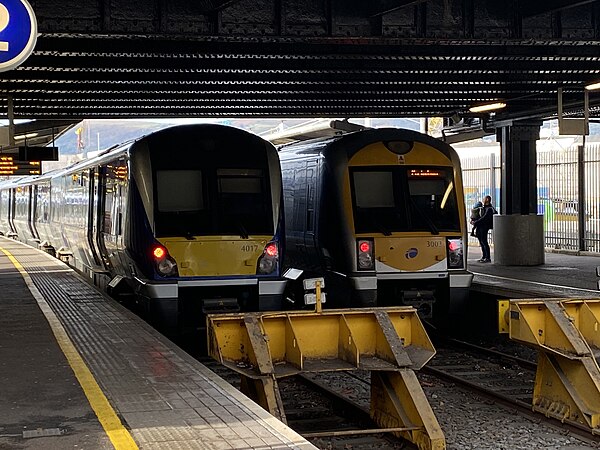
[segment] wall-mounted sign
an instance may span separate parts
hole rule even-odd
[[[15,160],[10,156],[6,156],[2,155],[4,156],[0,156],[0,176],[25,175],[41,175],[41,162],[37,161],[19,161]]]
[[[34,49],[37,37],[37,22],[32,8],[26,0],[0,0],[0,72],[13,69],[27,59]]]
[[[59,161],[58,152],[58,147],[52,146],[40,147],[20,146],[19,149],[18,159],[22,161],[32,160],[37,161]]]

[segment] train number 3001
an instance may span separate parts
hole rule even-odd
[[[443,242],[435,240],[437,241],[427,241],[427,247],[442,247],[442,243]]]

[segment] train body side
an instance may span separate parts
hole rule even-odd
[[[451,306],[461,304],[466,300],[472,276],[466,269],[466,224],[459,159],[451,147],[430,137],[408,130],[379,129],[364,131],[325,141],[301,143],[284,147],[280,152],[283,178],[288,252],[286,262],[312,274],[325,276],[330,306],[411,304],[421,309],[425,316],[431,315],[434,309],[445,314]]]
[[[44,248],[67,262],[116,295],[133,296],[151,316],[171,327],[179,323],[181,318],[215,310],[261,310],[280,309],[285,282],[281,275],[284,227],[283,218],[281,176],[277,152],[271,144],[247,132],[219,125],[193,125],[169,128],[106,152],[95,158],[43,177],[0,185],[0,232],[10,233],[20,240]],[[22,211],[14,212],[20,198]]]

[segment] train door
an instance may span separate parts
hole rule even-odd
[[[89,187],[88,191],[89,197],[89,202],[87,226],[87,241],[93,257],[94,263],[96,267],[105,268],[104,262],[102,258],[100,249],[95,238],[98,234],[97,223],[97,219],[100,201],[99,200],[99,177],[98,168],[91,168],[89,171]]]
[[[307,200],[306,196],[307,192],[306,161],[296,161],[294,167],[294,185],[302,188],[296,188],[294,192],[293,211],[292,210],[294,227],[289,234],[291,238],[289,243],[294,246],[294,250],[302,267],[306,267],[308,262],[305,238],[307,222]]]
[[[36,216],[37,202],[37,195],[38,185],[32,185],[28,187],[28,206],[29,204],[28,213],[28,222],[30,231],[32,236],[35,241],[39,243],[40,239],[39,234],[37,230],[35,220]]]
[[[96,170],[96,184],[94,204],[94,217],[93,234],[100,258],[105,268],[109,269],[111,265],[108,251],[106,247],[103,234],[104,228],[105,200],[106,202],[106,178],[107,166],[99,166]]]
[[[113,161],[104,167],[102,209],[101,213],[102,223],[100,226],[101,234],[100,240],[109,263],[115,266],[120,265],[119,255],[120,251],[123,247],[123,213],[126,194],[125,189],[127,177],[127,162],[124,158],[117,161]]]
[[[307,161],[306,172],[306,224],[304,239],[304,243],[308,254],[313,255],[310,259],[317,258],[317,248],[315,236],[316,220],[316,210],[318,190],[318,160]]]
[[[15,212],[15,208],[16,188],[14,188],[9,190],[9,195],[8,218],[11,236],[16,235],[16,228],[14,222]]]

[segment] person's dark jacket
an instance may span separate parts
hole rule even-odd
[[[484,229],[488,229],[488,230],[493,228],[493,216],[496,212],[495,208],[491,205],[485,205],[484,208],[483,214],[481,218],[473,222],[473,225],[479,228]]]

